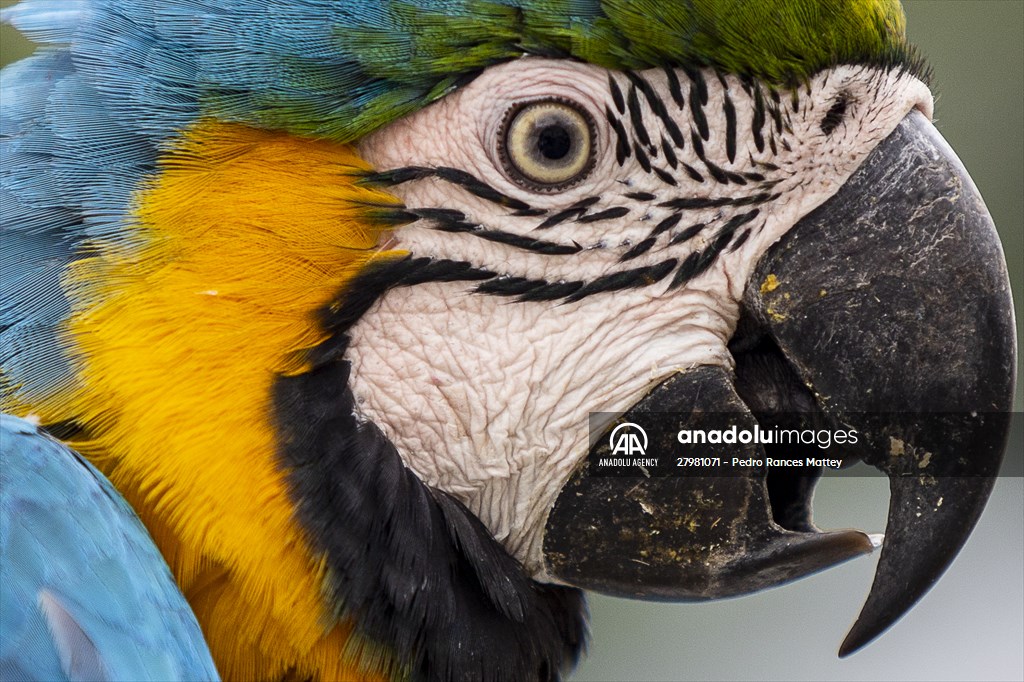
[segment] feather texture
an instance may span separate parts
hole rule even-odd
[[[0,679],[96,680],[212,680],[218,677],[198,624],[146,529],[110,483],[89,463],[27,422],[4,415],[0,416],[0,555],[0,632]]]

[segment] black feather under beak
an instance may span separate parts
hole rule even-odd
[[[698,367],[664,381],[615,423],[670,420],[665,433],[697,428],[725,412],[740,429],[843,427],[859,435],[838,449],[846,463],[861,459],[890,477],[891,498],[885,539],[874,583],[861,614],[839,651],[842,656],[857,650],[899,619],[936,581],[961,548],[980,515],[998,473],[1009,430],[1016,356],[1013,312],[1004,257],[992,219],[963,165],[927,119],[915,110],[878,147],[834,197],[803,219],[761,259],[746,289],[743,317],[730,346],[736,361],[735,375],[716,367]],[[601,476],[593,466],[608,442],[598,438],[589,458],[562,490],[547,520],[543,549],[548,572],[566,583],[615,595],[670,600],[700,600],[740,594],[787,582],[872,550],[872,538],[858,531],[819,532],[810,521],[810,495],[821,468],[809,466],[780,473],[756,463],[796,451],[753,442],[716,445],[715,456],[754,465],[693,470],[664,476]],[[678,444],[656,433],[651,440],[666,453],[680,453]]]

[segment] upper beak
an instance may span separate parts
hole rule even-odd
[[[1004,256],[992,220],[965,168],[928,120],[915,110],[878,146],[836,195],[803,219],[760,260],[745,290],[744,312],[730,346],[737,363],[735,375],[719,367],[700,367],[679,373],[655,388],[619,420],[641,424],[657,416],[679,429],[699,428],[724,412],[741,428],[843,427],[859,433],[858,443],[841,449],[846,460],[860,459],[889,475],[891,495],[885,539],[873,586],[860,616],[839,651],[842,656],[857,650],[897,620],[931,587],[959,551],[979,517],[997,475],[1008,435],[1016,352],[1013,314]],[[575,472],[556,500],[545,527],[544,552],[547,572],[568,584],[624,596],[687,600],[737,595],[792,580],[873,549],[872,539],[857,530],[821,532],[810,521],[810,496],[820,468],[779,472],[759,466],[662,477],[610,477],[597,475],[594,464],[607,439],[598,439],[585,465]],[[775,445],[738,444],[718,446],[714,453],[726,461],[794,454]],[[680,453],[678,443],[653,441],[667,459]]]

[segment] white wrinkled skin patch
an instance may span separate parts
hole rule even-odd
[[[390,290],[351,330],[352,385],[361,418],[374,421],[394,443],[405,462],[426,484],[449,492],[464,502],[536,579],[545,580],[541,546],[544,521],[562,486],[587,451],[588,412],[623,412],[674,372],[702,364],[732,367],[726,346],[739,316],[739,303],[749,275],[761,255],[802,217],[833,195],[879,142],[915,107],[931,116],[931,96],[924,84],[905,74],[844,65],[818,75],[795,93],[780,90],[777,105],[766,90],[761,149],[754,136],[755,92],[736,79],[703,72],[709,99],[701,109],[708,123],[703,160],[692,142],[701,129],[689,106],[678,106],[664,71],[641,72],[685,140],[682,147],[673,146],[675,168],[661,145],[673,136],[642,93],[636,93],[636,108],[654,149],[641,145],[629,108],[618,114],[605,69],[579,63],[526,58],[491,68],[466,87],[418,113],[378,131],[360,144],[361,154],[380,171],[409,166],[448,167],[464,170],[503,194],[549,212],[544,216],[523,216],[443,180],[428,177],[391,188],[411,208],[454,208],[482,227],[583,249],[569,255],[548,255],[462,233],[444,232],[432,220],[421,220],[395,231],[396,246],[417,255],[464,261],[502,275],[550,281],[590,281],[607,274],[686,258],[709,249],[731,219],[756,211],[705,271],[675,287],[670,286],[678,267],[661,280],[643,287],[593,294],[577,302],[524,300],[474,292],[477,282],[434,283]],[[536,193],[513,182],[499,160],[499,133],[505,113],[519,102],[550,97],[571,100],[590,114],[596,129],[594,170],[580,183],[556,193]],[[645,169],[634,148],[620,166],[616,156],[617,135],[605,112],[610,110],[651,162],[677,184]],[[624,263],[619,259],[634,246],[651,237],[653,228],[678,213],[678,224],[658,234],[652,248]],[[590,197],[601,197],[578,216],[538,230],[545,218]],[[724,200],[759,196],[757,201],[682,209],[658,204],[685,199]],[[841,95],[849,102],[843,120],[827,135],[821,120]],[[727,158],[726,96],[736,112],[734,160]],[[631,209],[623,217],[587,222],[577,218],[619,206]],[[625,74],[613,73],[622,94],[627,98],[632,84]],[[687,102],[693,83],[679,71],[682,98]],[[726,182],[714,180],[712,166],[733,176]],[[685,240],[680,234],[698,224],[705,226]],[[655,195],[653,200],[626,197],[637,192]]]

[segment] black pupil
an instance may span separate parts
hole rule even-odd
[[[558,124],[551,124],[541,129],[538,134],[537,143],[537,149],[544,158],[555,161],[563,159],[570,151],[572,142],[570,133],[566,128]]]

